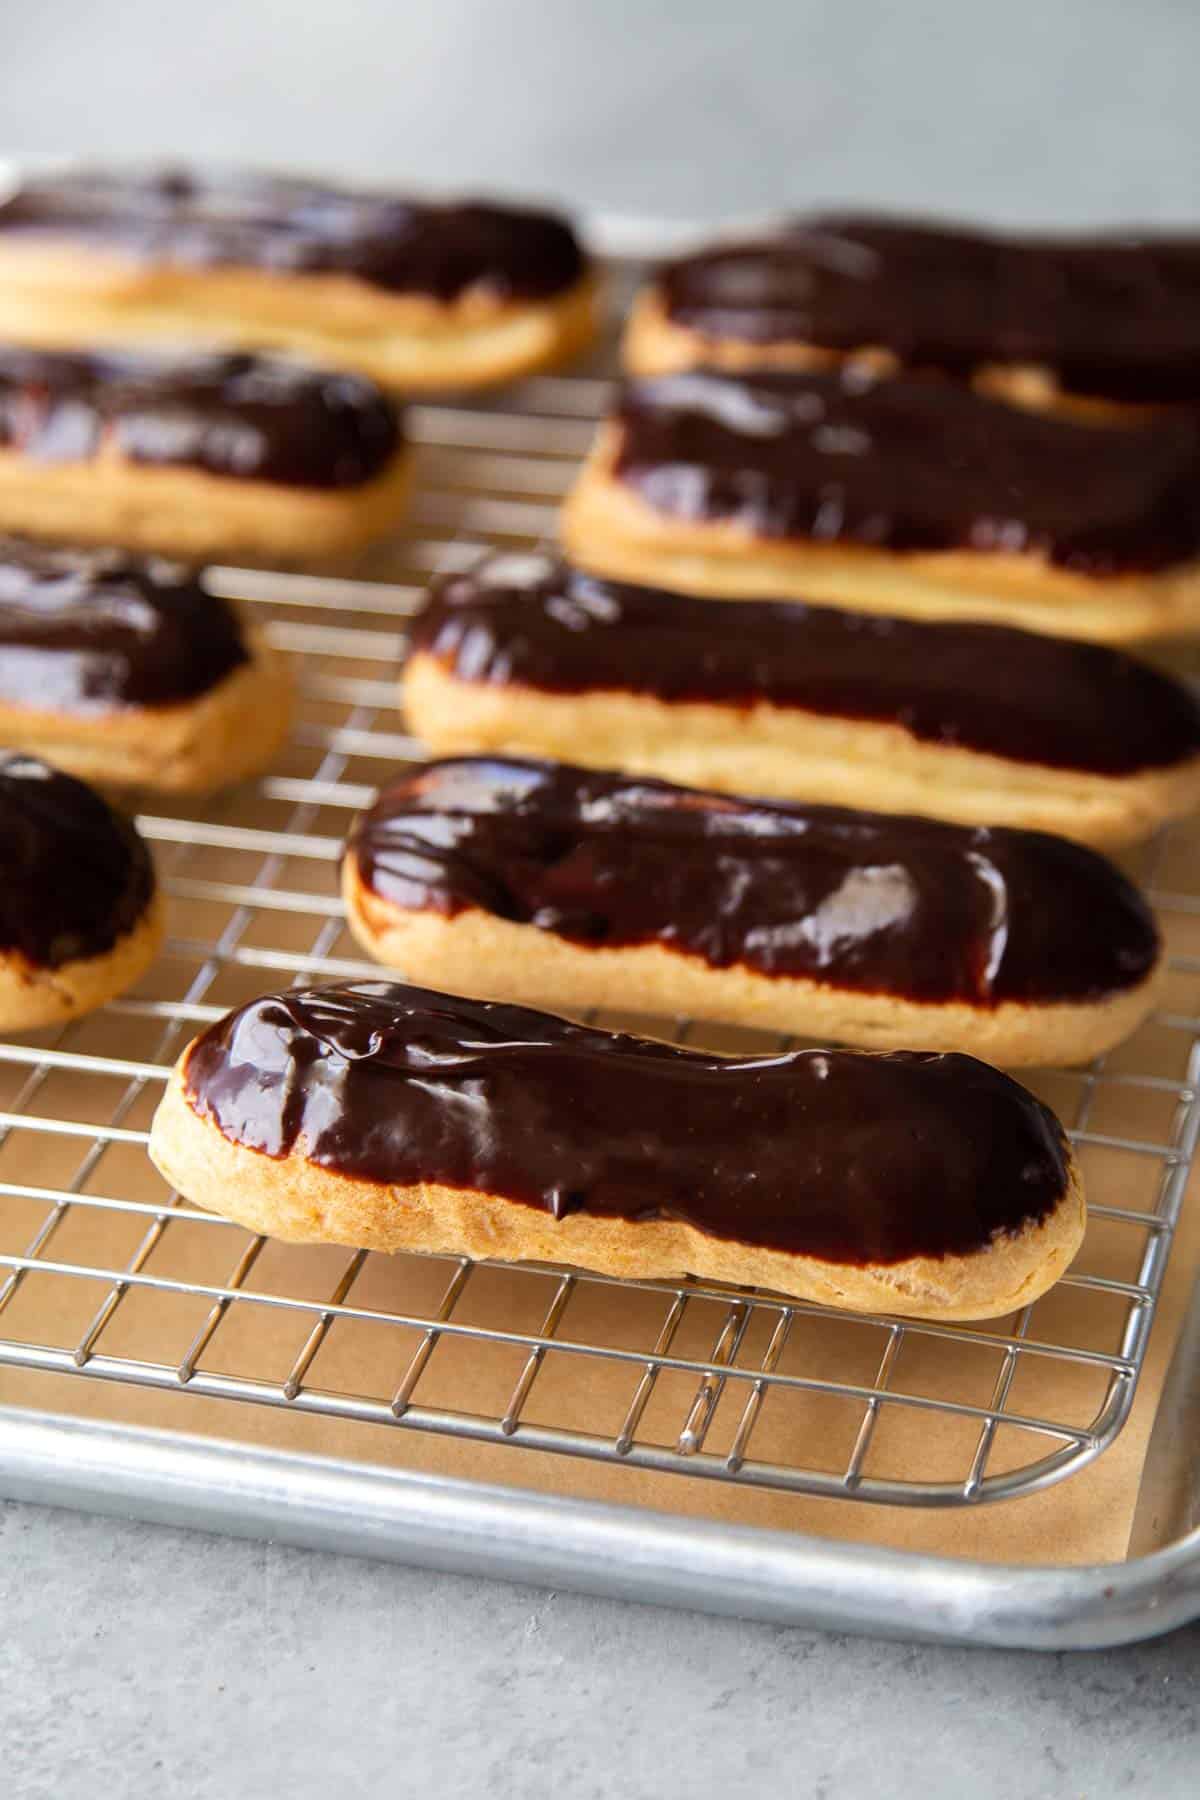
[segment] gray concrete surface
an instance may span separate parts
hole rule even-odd
[[[501,186],[557,193],[588,206],[702,216],[814,199],[880,201],[930,209],[954,207],[1014,218],[1186,217],[1195,213],[1198,170],[1195,83],[1200,61],[1200,9],[1190,0],[891,0],[409,0],[216,0],[190,7],[135,0],[42,0],[12,23],[0,72],[1,127],[12,148],[140,153],[159,150],[347,169],[370,179]]]
[[[72,1800],[99,1795],[177,1800],[413,1796],[460,1800],[662,1800],[678,1795],[764,1800],[774,1795],[833,1800],[917,1795],[934,1800],[1036,1800],[1127,1795],[1179,1800],[1196,1795],[1200,1732],[1200,1628],[1124,1652],[1047,1656],[921,1648],[691,1616],[287,1550],[12,1506],[0,1510],[0,1786],[9,1800]]]
[[[708,1620],[11,1506],[0,1508],[0,1792],[14,1800],[356,1795],[539,1797],[804,1794],[839,1800],[866,1794],[1007,1800],[1069,1795],[1195,1795],[1200,1734],[1200,1630],[1127,1652],[1048,1658],[921,1649]],[[439,0],[435,3],[216,0],[184,9],[149,0],[42,0],[10,21],[0,71],[0,118],[10,149],[202,155],[344,170],[367,178],[555,193],[584,206],[696,218],[816,200],[870,201],[1031,221],[1194,218],[1200,207],[1200,9],[1189,0],[1035,0],[817,4],[812,0]]]

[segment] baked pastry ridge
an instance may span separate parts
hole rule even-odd
[[[116,551],[55,550],[12,539],[0,544],[0,741],[46,756],[58,768],[106,783],[179,791],[202,791],[252,771],[267,761],[287,730],[291,708],[291,677],[286,661],[269,648],[262,633],[245,622],[230,603],[207,591],[195,573],[177,564],[131,557]]]
[[[375,384],[359,376],[268,356],[183,349],[56,351],[0,347],[0,530],[74,544],[112,544],[199,559],[237,550],[292,560],[357,547],[395,525],[410,478],[400,410]]]
[[[690,1273],[766,1286],[863,1310],[879,1306],[927,1317],[993,1317],[1040,1293],[1062,1272],[1081,1239],[1084,1202],[1067,1139],[1048,1109],[1008,1078],[969,1057],[816,1051],[734,1061],[572,1024],[550,1015],[384,983],[365,982],[264,996],[209,1028],[183,1053],[153,1125],[150,1153],[165,1177],[196,1202],[286,1239],[570,1262],[616,1274]]]
[[[596,332],[599,283],[570,223],[550,212],[474,200],[430,201],[242,170],[76,168],[25,176],[0,203],[0,334],[16,341],[69,346],[192,338],[242,348],[280,349],[337,367],[353,368],[400,391],[504,380],[542,368],[584,347]]]
[[[601,574],[730,598],[804,598],[876,613],[991,620],[1051,633],[1119,643],[1192,629],[1200,622],[1200,422],[1189,408],[1104,428],[1014,408],[949,382],[905,374],[878,380],[856,371],[700,371],[626,381],[565,504],[562,529],[569,555]]]
[[[1126,1035],[1150,1010],[1161,982],[1161,940],[1150,908],[1119,870],[1091,851],[1047,835],[952,826],[923,819],[756,801],[542,760],[464,756],[412,768],[356,820],[347,840],[342,882],[351,929],[372,955],[417,980],[482,997],[577,1008],[590,1005],[711,1018],[871,1047],[967,1049],[1003,1065],[1088,1060]]]
[[[90,787],[32,757],[11,753],[0,757],[0,854],[6,878],[0,886],[0,1029],[19,1030],[77,1017],[131,985],[154,958],[162,938],[162,920],[151,858],[135,827],[110,808]]]
[[[1200,236],[1132,231],[1073,237],[988,232],[945,223],[827,212],[783,222],[774,233],[706,245],[664,266],[636,308],[626,343],[627,366],[643,374],[719,361],[728,366],[815,366],[847,357],[942,372],[954,378],[982,381],[1006,396],[1045,406],[1082,401],[1117,406],[1192,403],[1200,399],[1200,330],[1196,322],[1200,286]]]
[[[739,605],[599,578],[543,553],[499,554],[435,584],[413,626],[403,688],[410,724],[437,754],[496,749],[659,776],[693,786],[1050,831],[1102,846],[1133,841],[1200,800],[1200,707],[1185,686],[1113,649],[1002,627],[886,618],[788,602]]]

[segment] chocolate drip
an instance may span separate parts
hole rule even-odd
[[[667,702],[703,702],[749,709],[762,704],[899,725],[918,740],[1002,756],[1010,760],[1116,776],[1176,764],[1200,754],[1200,707],[1187,689],[1150,667],[1107,648],[989,625],[926,624],[791,603],[707,600],[597,579],[541,555],[496,555],[469,572],[438,582],[412,628],[412,643],[463,681],[567,693],[632,692]]]
[[[472,288],[484,288],[500,299],[536,300],[557,295],[581,279],[586,261],[569,223],[551,213],[474,201],[438,204],[245,171],[217,174],[164,169],[142,173],[99,169],[27,177],[0,206],[0,234],[68,238],[150,262],[190,266],[242,266],[272,271],[352,276],[391,292],[422,294],[450,303]]]
[[[573,1213],[638,1221],[678,1218],[715,1237],[856,1265],[970,1253],[1049,1216],[1067,1191],[1067,1152],[1061,1126],[1040,1102],[1000,1072],[963,1055],[815,1051],[733,1061],[576,1025],[526,1008],[465,1000],[399,984],[368,982],[266,995],[208,1028],[190,1050],[183,1079],[191,1106],[231,1141],[280,1159],[293,1150],[337,1174],[388,1185],[435,1183],[500,1196],[562,1218]]]
[[[591,947],[660,944],[722,969],[738,963],[766,975],[808,977],[837,988],[887,993],[922,1002],[964,1001],[976,1006],[1094,1000],[1146,979],[1160,947],[1153,917],[1137,890],[1102,856],[1048,835],[1003,829],[974,829],[865,812],[753,801],[553,763],[511,758],[460,758],[418,767],[390,789],[355,823],[347,847],[365,884],[387,902],[453,917],[472,907]]]
[[[1132,424],[1101,428],[1008,406],[951,383],[912,375],[872,381],[850,369],[830,372],[767,372],[741,377],[702,371],[627,382],[614,411],[620,433],[614,475],[654,510],[672,520],[728,522],[758,538],[926,552],[962,549],[996,554],[1027,552],[1088,576],[1162,570],[1200,555],[1200,417],[1183,411]]]
[[[111,443],[126,460],[147,465],[192,467],[226,478],[274,482],[303,488],[342,489],[363,485],[383,469],[402,441],[399,415],[383,393],[363,377],[314,369],[295,362],[249,354],[122,351],[77,353],[1,348],[0,353],[0,446],[49,463],[91,461]]]
[[[154,707],[189,700],[210,690],[249,658],[240,623],[229,603],[205,591],[189,571],[166,562],[133,560],[117,552],[55,551],[11,541],[0,545],[0,700],[16,706],[46,711],[105,711],[121,707]]]
[[[142,918],[154,891],[154,874],[148,851],[131,824],[113,812],[93,789],[29,756],[0,756],[0,865],[5,875],[0,887],[0,951],[15,952],[34,965],[54,969],[71,960],[103,955]]]
[[[839,352],[877,346],[892,351],[903,363],[964,375],[983,364],[1049,365],[1069,391],[1124,402],[1200,402],[1200,235],[1141,235],[1131,232],[1081,239],[1007,236],[896,219],[829,215],[796,222],[769,239],[720,245],[674,262],[660,274],[660,290],[670,319],[707,337],[765,345],[795,342]]]

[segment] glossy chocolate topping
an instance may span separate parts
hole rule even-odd
[[[154,890],[153,868],[146,848],[133,826],[110,808],[91,788],[35,759],[19,755],[0,756],[0,952],[16,952],[32,964],[52,969],[72,960],[103,955],[142,918]]]
[[[738,963],[766,975],[807,977],[838,988],[894,994],[922,1002],[964,1001],[976,1006],[1092,1000],[1143,981],[1155,965],[1160,944],[1153,917],[1139,893],[1112,864],[1087,849],[1036,832],[962,827],[851,810],[753,801],[553,763],[509,758],[460,758],[418,767],[387,791],[356,823],[347,845],[362,880],[380,897],[405,910],[431,910],[452,917],[472,907],[592,947],[658,944],[723,968]]]
[[[656,511],[676,521],[725,521],[763,539],[797,539],[908,551],[1027,552],[1089,576],[1164,569],[1200,556],[1200,416],[1184,411],[1101,429],[1065,417],[1013,408],[951,383],[913,375],[874,381],[850,369],[827,372],[765,372],[742,377],[703,371],[626,382],[615,412],[620,434],[615,475]]]
[[[528,1204],[561,1218],[575,1212],[633,1220],[680,1219],[711,1235],[851,1265],[972,1252],[1053,1212],[1067,1189],[1067,1155],[1061,1127],[1045,1107],[1006,1076],[964,1055],[809,1051],[734,1061],[589,1028],[524,1008],[466,1000],[400,984],[365,982],[264,996],[208,1028],[190,1049],[183,1079],[191,1107],[234,1142],[279,1158],[295,1149],[325,1169],[382,1184],[440,1183]]]
[[[1080,239],[1004,236],[896,219],[830,215],[796,222],[769,239],[720,245],[674,262],[660,273],[660,291],[671,319],[707,337],[765,345],[794,342],[837,351],[883,346],[905,362],[962,375],[981,364],[1048,364],[1067,390],[1125,402],[1200,401],[1200,234],[1143,236],[1132,232]]]
[[[441,579],[412,626],[412,642],[461,680],[566,693],[626,691],[669,702],[707,702],[749,710],[759,703],[900,725],[917,739],[1038,764],[1114,776],[1173,765],[1200,754],[1200,706],[1187,689],[1151,667],[1108,648],[995,626],[920,623],[792,603],[708,600],[601,580],[540,555],[496,555],[467,573]]]
[[[205,591],[189,571],[167,562],[135,560],[113,551],[55,551],[12,541],[0,544],[0,702],[42,711],[107,711],[122,707],[154,707],[188,700],[206,692],[250,658],[240,624],[229,603]]]
[[[400,417],[386,396],[365,378],[259,355],[139,351],[47,352],[5,347],[0,348],[0,446],[44,462],[88,462],[110,446],[129,461],[150,465],[193,467],[217,476],[320,489],[359,487],[380,472],[401,444]]]
[[[162,169],[143,172],[98,169],[27,176],[0,204],[0,233],[80,240],[145,261],[195,266],[244,266],[279,272],[348,274],[392,292],[426,294],[448,303],[476,286],[501,299],[539,299],[557,294],[581,279],[586,261],[568,222],[550,213],[481,202],[425,203],[398,196],[330,187],[303,180],[243,171],[223,173]]]

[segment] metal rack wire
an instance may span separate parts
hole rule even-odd
[[[210,583],[261,611],[276,642],[299,661],[303,701],[293,742],[274,773],[200,810],[147,805],[139,823],[155,848],[172,907],[167,953],[138,991],[83,1022],[0,1047],[0,1367],[37,1369],[596,1459],[613,1464],[804,1493],[937,1507],[1026,1494],[1080,1469],[1112,1443],[1128,1416],[1200,1128],[1200,1022],[1191,989],[1200,958],[1176,956],[1170,1005],[1125,1048],[1083,1071],[1050,1072],[1036,1084],[1072,1127],[1096,1201],[1084,1254],[1056,1291],[1011,1319],[977,1327],[860,1317],[707,1283],[621,1282],[582,1272],[279,1247],[168,1195],[142,1155],[150,1114],[172,1060],[190,1031],[265,986],[369,972],[344,930],[334,877],[344,826],[398,762],[420,755],[397,710],[404,627],[431,569],[469,563],[486,544],[542,541],[604,399],[603,363],[593,376],[533,380],[496,402],[412,408],[421,477],[407,536],[352,579],[214,569]],[[1137,871],[1152,884],[1168,928],[1186,932],[1200,909],[1200,853],[1183,830],[1151,847]],[[744,1046],[751,1034],[713,1033],[676,1019],[656,1028],[678,1039]]]

